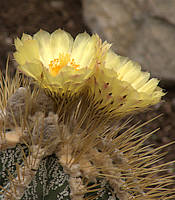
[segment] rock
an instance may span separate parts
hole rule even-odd
[[[174,51],[175,43],[175,27],[168,25],[160,20],[156,19],[148,18],[140,30],[137,39],[130,48],[129,51],[129,55],[132,59],[138,61],[141,65],[142,63],[143,69],[144,69],[152,72],[152,76],[154,76],[158,77],[167,81],[175,81],[175,49]]]
[[[148,8],[149,10],[151,15],[156,17],[160,17],[162,19],[166,20],[171,23],[174,24],[175,24],[175,1],[173,0],[147,0],[148,4]]]
[[[87,24],[93,32],[97,32],[103,39],[113,44],[112,47],[116,53],[129,57],[143,65],[143,69],[151,72],[151,74],[169,83],[175,83],[175,60],[174,62],[175,54],[174,48],[175,42],[175,14],[174,10],[175,6],[175,1],[173,0],[110,0],[88,0],[84,1],[83,0],[84,18]]]
[[[132,43],[134,39],[134,37],[137,32],[136,26],[137,26],[134,22],[131,17],[131,15],[136,15],[134,16],[140,15],[140,11],[137,9],[136,4],[132,1],[128,1],[129,6],[130,4],[130,9],[127,13],[124,3],[127,0],[108,0],[110,1],[102,0],[85,0],[87,1],[83,1],[84,7],[84,16],[85,20],[93,32],[97,32],[103,39],[107,39],[108,41],[113,43],[113,48],[118,50],[121,54],[125,54]],[[135,12],[135,10],[138,10],[138,12]],[[129,34],[125,34],[129,32]]]

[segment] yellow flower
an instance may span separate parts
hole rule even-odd
[[[93,78],[89,82],[91,90],[95,93],[95,97],[100,104],[100,107],[108,106],[108,110],[109,110],[119,116],[123,116],[143,109],[155,104],[159,102],[162,96],[165,95],[162,90],[158,85],[159,81],[155,78],[149,80],[150,74],[146,72],[142,72],[140,65],[132,61],[127,58],[115,54],[112,50],[108,50],[103,63],[99,70],[97,70]]]
[[[116,54],[110,49],[110,45],[106,42],[102,43],[101,39],[96,35],[91,36],[86,33],[79,34],[74,40],[70,34],[60,29],[50,34],[46,31],[40,30],[33,37],[24,33],[20,41],[18,37],[15,41],[16,51],[14,56],[19,65],[19,69],[39,82],[41,86],[57,93],[69,91],[73,95],[76,91],[81,92],[84,87],[89,87],[90,91],[87,95],[94,96],[95,102],[98,102],[98,108],[107,110],[118,116],[126,115],[147,107],[154,104],[158,103],[163,95],[162,89],[158,87],[158,80],[154,78],[149,80],[150,74],[146,72],[142,72],[141,68],[138,64],[131,61],[128,58],[122,57]]]
[[[67,90],[71,90],[74,92],[80,88],[84,81],[89,78],[92,72],[95,61],[98,38],[96,35],[89,36],[89,34],[85,33],[80,34],[73,40],[72,36],[68,33],[60,29],[50,34],[45,31],[41,30],[32,37],[24,33],[20,41],[18,37],[15,41],[16,50],[17,50],[14,54],[14,56],[19,65],[19,69],[39,82],[43,87],[48,88],[54,91],[60,89]]]

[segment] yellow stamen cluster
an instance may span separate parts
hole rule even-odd
[[[67,66],[70,67],[75,68],[73,69],[78,70],[77,68],[80,66],[74,62],[76,61],[72,58],[71,60],[70,55],[71,54],[66,53],[68,54],[59,54],[59,58],[56,58],[50,61],[49,68],[49,72],[50,72],[52,76],[54,76],[58,75],[59,72],[62,68]]]

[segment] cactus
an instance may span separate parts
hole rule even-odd
[[[141,111],[151,105],[157,103],[164,94],[158,86],[157,79],[148,80],[150,74],[141,72],[139,66],[132,62],[115,54],[109,49],[111,45],[102,42],[97,35],[80,34],[74,41],[69,34],[61,30],[57,30],[51,35],[43,31],[38,32],[34,37],[24,34],[21,40],[16,38],[15,45],[17,50],[14,55],[19,65],[19,69],[26,74],[29,78],[17,71],[13,79],[9,79],[7,71],[5,77],[1,75],[0,86],[0,112],[0,139],[0,198],[6,200],[36,200],[43,199],[47,200],[54,199],[91,200],[131,200],[154,199],[167,200],[175,198],[175,190],[173,186],[173,177],[167,173],[169,163],[163,164],[157,162],[165,156],[160,150],[166,146],[155,148],[151,145],[145,145],[145,141],[157,130],[149,133],[140,131],[142,127],[149,123],[130,125],[130,120],[120,121],[126,116]],[[58,58],[54,58],[55,50],[59,54]]]

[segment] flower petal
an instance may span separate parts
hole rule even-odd
[[[25,64],[27,62],[39,62],[36,60],[39,60],[39,51],[37,42],[34,40],[27,40],[23,42],[23,45],[21,45],[21,44],[18,39],[17,39],[15,43],[17,44],[18,52],[17,52],[14,54],[15,58],[19,63],[21,65]],[[20,57],[21,55],[21,59]]]
[[[153,78],[151,79],[144,85],[140,88],[139,89],[138,91],[140,92],[144,92],[147,93],[152,94],[153,92],[156,88],[159,82],[156,78]]]
[[[43,68],[42,64],[38,62],[39,63],[27,63],[21,66],[18,66],[19,69],[27,75],[31,77],[40,82],[41,82],[42,78]]]
[[[23,47],[23,42],[18,38],[16,38],[14,42],[17,52],[22,45]]]
[[[128,58],[123,57],[116,54],[111,50],[110,49],[107,53],[105,61],[105,63],[106,61],[105,68],[113,69],[117,72],[121,66],[123,66],[127,61],[128,63]]]
[[[50,34],[48,32],[41,30],[40,31],[36,33],[33,37],[33,39],[37,41],[39,48],[39,52],[40,58],[45,67],[48,67],[50,60],[54,59],[53,58],[51,47],[50,38]]]
[[[74,58],[75,62],[79,64],[80,66],[80,68],[89,66],[91,63],[95,55],[96,46],[96,42],[97,40],[94,34],[91,38],[87,33],[82,33],[84,34],[79,34],[76,38],[73,45],[73,49],[72,52],[71,57]]]
[[[60,29],[57,30],[51,34],[51,46],[52,54],[54,58],[58,58],[60,53],[67,54],[65,53],[70,53],[72,49],[73,44],[73,40],[72,36],[68,33]]]
[[[21,40],[23,42],[27,40],[32,40],[32,36],[31,36],[27,34],[23,33]]]
[[[87,68],[84,68],[80,69],[76,74],[73,68],[67,68],[69,69],[62,68],[58,76],[53,76],[45,70],[43,74],[44,75],[42,84],[43,84],[44,87],[48,88],[52,91],[57,92],[60,90],[65,92],[70,90],[71,94],[75,93],[83,87],[87,79],[91,76],[92,72],[91,70]]]

